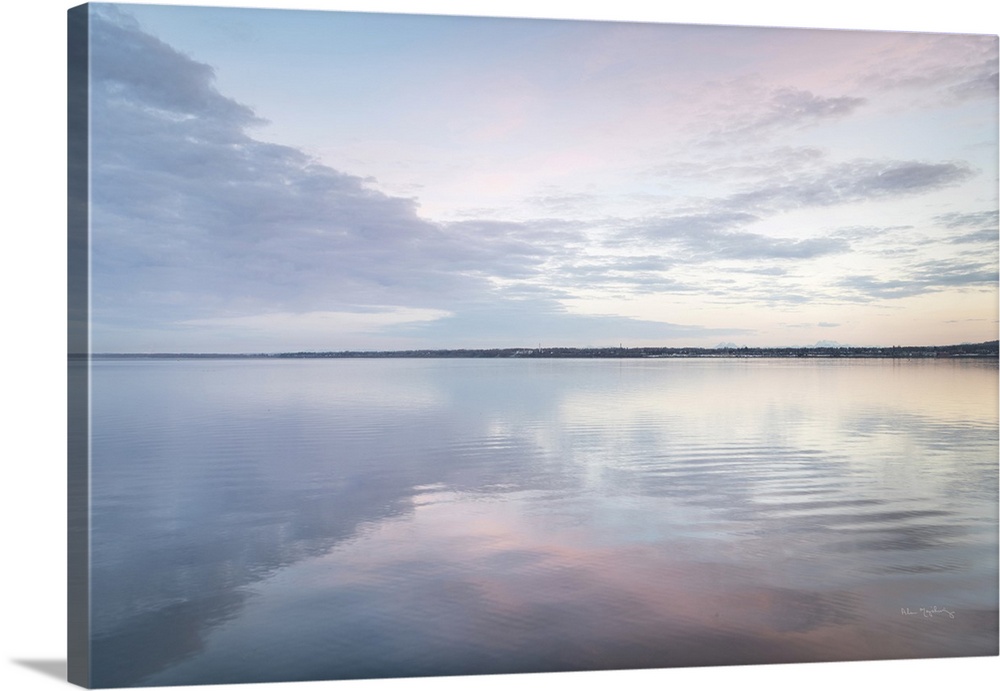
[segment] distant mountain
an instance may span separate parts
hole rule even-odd
[[[822,348],[848,348],[852,346],[841,344],[838,341],[822,340],[815,343],[813,347]]]
[[[735,349],[739,347],[735,343],[729,342],[723,342],[725,343],[720,343],[714,348],[719,349]]]

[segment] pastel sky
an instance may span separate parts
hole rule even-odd
[[[818,30],[191,7],[91,4],[92,347],[95,352],[268,352],[310,350],[628,345],[803,345],[829,341],[855,345],[921,345],[993,340],[998,329],[998,41],[991,35]]]

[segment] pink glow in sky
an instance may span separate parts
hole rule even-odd
[[[997,36],[975,35],[177,7],[96,5],[94,25],[94,348],[99,351],[263,351],[559,345],[803,345],[825,340],[854,345],[937,344],[992,340],[997,333]]]

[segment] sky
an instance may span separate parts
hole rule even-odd
[[[91,335],[93,352],[266,352],[478,347],[796,345],[928,345],[993,340],[998,329],[998,100],[997,36],[251,9],[91,4]]]

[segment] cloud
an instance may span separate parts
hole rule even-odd
[[[782,88],[775,91],[771,100],[769,112],[755,123],[754,127],[778,125],[783,126],[789,124],[844,117],[866,102],[865,98],[844,96],[836,97],[820,97],[808,91],[791,88]]]
[[[987,262],[974,262],[949,259],[926,261],[918,264],[902,272],[898,278],[884,279],[869,274],[848,276],[838,281],[837,285],[848,290],[855,299],[895,299],[915,296],[931,292],[936,292],[951,288],[995,288],[1000,276],[995,265]]]
[[[693,187],[706,180],[713,181],[720,190],[731,184],[733,191],[701,199],[698,214],[684,222],[732,225],[732,221],[751,221],[789,210],[816,208],[909,197],[957,185],[973,179],[980,173],[963,160],[937,161],[858,158],[834,163],[823,150],[810,147],[776,147],[753,152],[701,158],[696,161],[678,161],[648,169],[645,173],[662,178],[664,186],[674,187],[678,185]],[[981,217],[974,214],[969,219],[988,219],[991,212],[984,212]],[[940,216],[941,222],[955,222],[954,218]]]
[[[996,97],[1000,83],[1000,75],[996,68],[996,60],[986,62],[981,65],[979,71],[973,74],[968,78],[949,87],[949,92],[958,100],[978,98]]]
[[[695,201],[688,210],[621,223],[610,245],[635,247],[651,243],[673,259],[694,263],[728,260],[745,262],[818,259],[852,251],[852,243],[868,241],[912,226],[876,227],[849,227],[806,238],[781,237],[751,231],[752,227],[781,213],[874,201],[902,199],[959,184],[975,176],[975,171],[964,162],[938,162],[858,159],[830,164],[823,155],[813,149],[768,149],[758,162],[734,160],[728,168],[721,162],[690,167],[687,174],[707,176],[714,174],[733,180],[760,178],[743,184],[743,190]],[[984,240],[985,233],[963,239],[968,242]],[[948,217],[950,223],[973,221]],[[771,266],[757,268],[773,272],[781,269]],[[788,169],[782,171],[782,161],[788,161]]]
[[[700,213],[680,214],[649,220],[639,227],[641,234],[652,239],[680,239],[695,240],[727,232],[734,228],[749,225],[760,219],[750,213],[725,211],[719,212],[709,211]]]
[[[553,263],[566,265],[586,239],[584,226],[574,221],[546,220],[515,223],[478,219],[439,224],[419,217],[415,201],[379,193],[368,179],[325,166],[296,149],[255,139],[250,132],[262,121],[251,109],[218,93],[212,70],[142,32],[135,22],[114,8],[99,6],[92,16],[93,267],[95,347],[112,350],[122,343],[146,350],[169,349],[259,349],[334,344],[351,334],[374,333],[396,338],[434,338],[456,343],[474,340],[480,345],[541,340],[585,341],[597,332],[613,338],[666,338],[743,332],[614,317],[571,314],[555,301],[567,295],[547,277]],[[663,289],[675,282],[653,274],[670,263],[650,254],[603,268],[624,284]],[[601,279],[579,273],[576,281],[593,285]],[[702,228],[724,221],[702,218]],[[568,279],[573,268],[565,268],[560,279]]]
[[[881,161],[860,159],[827,167],[811,174],[801,174],[792,179],[775,179],[754,185],[746,191],[734,194],[720,201],[725,208],[771,213],[783,210],[828,206],[919,194],[964,182],[974,176],[975,171],[963,162],[930,163],[919,161]]]
[[[877,93],[913,91],[925,98],[931,94],[939,104],[950,105],[966,100],[981,98],[996,98],[998,85],[997,61],[997,36],[970,36],[924,35],[886,50],[874,67],[861,73],[858,84]]]
[[[727,150],[724,154],[713,156],[702,155],[696,160],[673,160],[668,163],[650,167],[643,172],[648,175],[665,177],[671,181],[695,179],[736,180],[778,178],[814,168],[824,163],[828,156],[821,148],[810,146],[780,146],[765,148],[757,148],[751,154],[735,150]]]
[[[433,249],[446,257],[452,269],[489,272],[491,276],[503,278],[522,278],[538,275],[544,261],[553,255],[565,253],[568,248],[582,245],[585,241],[582,224],[568,221],[548,220],[513,222],[480,219],[454,222],[441,225],[443,242]]]
[[[972,212],[954,212],[935,216],[934,220],[948,228],[983,227],[996,228],[1000,219],[1000,213],[996,210]]]
[[[547,273],[548,279],[554,280],[568,291],[575,289],[590,291],[597,289],[631,294],[666,293],[692,293],[704,291],[704,286],[699,282],[683,281],[665,274],[672,267],[672,263],[662,260],[631,259],[627,258],[613,259],[570,261],[564,265],[553,267]]]
[[[744,212],[718,211],[644,219],[618,234],[619,242],[654,241],[660,245],[668,257],[676,256],[690,262],[702,262],[716,260],[807,259],[848,251],[851,247],[844,239],[829,237],[794,239],[767,236],[739,229],[760,220],[757,216]]]
[[[713,131],[709,136],[708,142],[715,145],[740,142],[750,138],[769,137],[781,132],[813,126],[821,122],[844,118],[868,102],[866,98],[851,96],[840,96],[826,97],[817,95],[809,91],[791,87],[782,87],[771,90],[764,98],[750,92],[753,97],[729,109],[737,115],[729,118],[728,124]]]
[[[98,89],[96,103],[112,103],[120,107],[145,111],[152,116],[179,123],[196,120],[204,125],[208,123],[222,123],[216,134],[224,132],[231,125],[243,126],[264,123],[250,108],[220,94],[214,87],[214,70],[208,65],[189,59],[158,39],[140,30],[138,23],[128,15],[111,5],[94,6],[90,30],[91,55],[98,70],[92,86]]]
[[[804,278],[803,266],[858,251],[871,233],[785,227],[777,217],[789,211],[910,198],[967,181],[977,173],[962,161],[856,159],[836,162],[820,147],[760,144],[776,134],[852,116],[867,104],[863,97],[819,89],[734,86],[743,96],[717,134],[749,143],[746,147],[697,149],[700,158],[657,167],[647,158],[641,170],[615,167],[616,175],[637,172],[643,187],[630,179],[603,190],[595,181],[549,184],[526,196],[526,203],[552,217],[513,221],[455,213],[449,223],[424,217],[415,199],[383,193],[372,178],[328,166],[296,148],[264,141],[253,134],[264,121],[253,109],[218,92],[213,70],[144,32],[131,18],[108,5],[92,7],[92,290],[96,346],[139,330],[165,337],[173,329],[179,342],[198,333],[239,338],[251,333],[275,335],[370,334],[408,339],[505,340],[587,339],[603,333],[610,339],[713,337],[741,332],[609,315],[574,314],[563,307],[589,290],[613,298],[655,293],[697,295],[716,304],[792,305],[830,298],[833,287],[858,300],[980,285],[996,272],[986,265],[913,266],[889,277],[858,273],[822,284]],[[934,222],[955,232],[948,244],[989,243],[997,212],[938,215]],[[971,68],[939,82],[943,88],[973,83],[982,73]],[[626,211],[595,213],[609,198]],[[663,176],[650,185],[650,169]],[[782,235],[764,230],[783,226]]]
[[[551,194],[539,195],[529,197],[524,200],[525,202],[552,212],[577,212],[583,208],[595,208],[605,199],[602,195],[590,193],[561,193],[555,190]]]
[[[998,230],[998,213],[995,209],[990,211],[960,213],[956,212],[935,216],[933,220],[945,228],[951,230],[966,230],[966,232],[946,238],[948,243],[957,245],[980,244],[991,245],[995,250],[1000,236],[1000,230]]]
[[[547,256],[581,240],[574,224],[555,221],[519,224],[479,221],[440,224],[419,217],[415,201],[381,194],[367,179],[324,166],[297,149],[256,140],[249,132],[260,120],[251,109],[221,95],[215,87],[213,71],[141,31],[134,21],[112,7],[95,6],[92,21],[92,187],[94,320],[106,333],[129,326],[150,328],[172,323],[182,328],[258,327],[280,323],[315,324],[317,315],[343,314],[364,304],[381,310],[428,310],[445,315],[453,304],[495,295],[494,279],[537,276]]]
[[[987,228],[981,230],[963,234],[949,239],[948,242],[952,244],[989,244],[995,247],[1000,236],[996,228]]]

